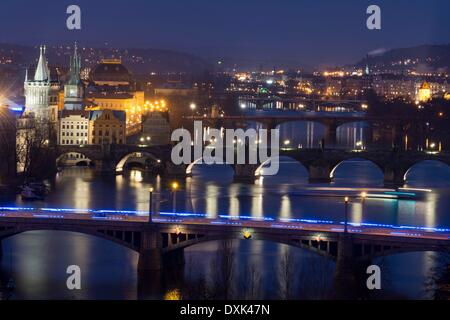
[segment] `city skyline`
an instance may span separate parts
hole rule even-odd
[[[448,0],[348,1],[249,1],[225,3],[204,0],[130,1],[46,1],[4,0],[0,18],[0,177],[0,300],[102,299],[184,300],[185,305],[156,304],[179,316],[279,315],[272,300],[373,300],[400,299],[450,300],[450,119],[450,56]]]

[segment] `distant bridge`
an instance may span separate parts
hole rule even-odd
[[[347,106],[351,107],[355,109],[360,109],[362,104],[367,104],[367,100],[353,99],[329,99],[325,100],[318,98],[316,99],[308,97],[288,96],[281,96],[266,94],[260,94],[256,95],[239,95],[238,99],[240,103],[244,103],[248,107],[253,107],[258,110],[267,109],[273,109],[273,105],[276,104],[282,108],[280,109],[287,110],[295,108],[293,107],[298,107],[299,104],[306,105],[313,108],[319,105],[324,105],[324,104],[340,106]],[[270,106],[269,108],[265,108],[266,106]]]

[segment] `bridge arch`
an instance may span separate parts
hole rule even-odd
[[[56,160],[56,166],[73,165],[77,166],[79,165],[83,165],[87,166],[95,163],[88,155],[82,152],[76,151],[69,151],[59,155]]]
[[[195,237],[188,233],[185,234],[182,232],[178,234],[170,233],[162,233],[162,249],[165,253],[194,246],[199,244],[216,241],[224,241],[228,240],[239,241],[260,241],[283,244],[286,245],[307,250],[335,261],[337,255],[338,245],[337,238],[322,239],[316,235],[313,235],[305,237],[289,238],[281,236],[274,236],[266,235],[250,230],[251,238],[245,239],[247,230],[245,228],[240,232],[233,232],[213,234],[208,234]]]
[[[83,234],[104,239],[132,250],[136,252],[140,252],[141,246],[141,232],[133,231],[126,231],[118,229],[116,230],[108,228],[100,228],[96,229],[87,227],[85,228],[75,228],[62,225],[54,225],[50,226],[28,227],[13,228],[4,231],[0,231],[0,241],[4,239],[12,237],[21,234],[33,231],[57,231],[75,233]]]
[[[440,164],[441,168],[437,168],[438,170],[441,169],[441,173],[443,171],[447,173],[446,175],[450,176],[450,161],[448,161],[440,159],[424,159],[416,162],[411,165],[406,169],[404,174],[403,176],[403,180],[406,181],[408,180],[408,175],[410,175],[417,167],[418,166],[425,164],[426,165],[435,166],[435,167]],[[429,173],[428,171],[427,176]]]
[[[158,165],[161,163],[161,160],[153,154],[148,152],[143,152],[139,151],[137,152],[132,152],[122,157],[119,161],[115,167],[116,174],[117,173],[122,173],[126,167],[127,163],[130,159],[135,158],[141,159],[141,161],[136,161],[142,165],[142,169],[146,167],[146,162],[149,158],[153,164]]]
[[[292,163],[299,167],[299,170],[294,169],[294,174],[298,172],[299,175],[304,174],[307,178],[309,177],[308,166],[300,161],[291,157],[282,155],[277,158],[272,157],[268,159],[259,165],[255,171],[255,177],[265,176],[264,175],[264,167],[270,163],[271,161],[275,160],[279,162],[279,167],[280,171],[282,171],[284,166],[282,164],[287,162]],[[292,171],[293,170],[288,171],[291,173]]]
[[[332,164],[330,174],[330,179],[334,179],[335,177],[335,173],[339,166],[340,166],[346,162],[353,161],[363,161],[369,163],[370,163],[373,168],[377,168],[380,173],[381,177],[383,177],[385,169],[383,165],[378,163],[372,159],[368,158],[366,158],[363,156],[354,156],[356,157],[351,157],[343,159],[337,162]]]
[[[193,174],[193,170],[196,165],[203,164],[203,157],[196,159],[189,164],[186,168],[186,175],[188,176],[192,176]],[[226,163],[222,163],[224,164],[212,164],[215,165],[224,165],[231,168],[232,168],[233,172],[235,169],[233,165]]]

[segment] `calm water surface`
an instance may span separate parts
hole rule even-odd
[[[138,290],[139,280],[136,271],[138,255],[130,250],[102,239],[76,233],[52,231],[34,231],[20,234],[4,240],[0,279],[4,283],[12,275],[16,282],[15,299],[135,299],[139,297]],[[225,166],[195,166],[193,178],[186,179],[176,197],[176,211],[206,213],[211,217],[223,214],[320,219],[342,221],[344,211],[341,197],[307,197],[298,195],[299,191],[313,187],[383,187],[383,175],[375,165],[363,160],[353,160],[342,163],[335,172],[334,182],[330,184],[308,184],[306,169],[291,159],[284,157],[278,176],[265,177],[252,185],[233,182],[232,168]],[[173,195],[166,190],[169,182],[133,169],[122,176],[98,176],[90,168],[68,168],[59,173],[51,183],[53,189],[45,202],[35,202],[30,205],[38,207],[50,207],[147,210],[149,196],[147,190],[153,184],[162,195],[161,210],[171,211],[173,207]],[[358,201],[351,203],[350,220],[354,222],[377,222],[402,225],[450,227],[450,168],[437,162],[424,162],[417,165],[407,174],[407,186],[425,187],[433,189],[424,199],[415,201],[369,199],[363,204]],[[299,275],[295,282],[308,283],[308,277],[303,276],[309,268],[322,275],[313,284],[309,283],[309,291],[320,282],[326,288],[332,279],[334,264],[305,250],[267,242],[255,241],[235,241],[235,291],[239,292],[245,284],[250,266],[258,270],[261,280],[259,291],[261,298],[276,298],[280,289],[278,284],[280,263],[289,251],[294,258],[296,271]],[[424,284],[430,269],[434,267],[433,252],[392,255],[378,261],[383,267],[383,287],[392,296],[406,298],[427,298]],[[211,241],[185,249],[186,263],[184,277],[191,281],[214,278],[211,266],[219,244]],[[75,292],[66,290],[66,267],[73,264],[80,265],[82,272],[82,290]],[[176,281],[161,288],[160,295],[148,295],[143,298],[159,298],[178,285]],[[2,199],[3,204],[24,204],[18,199]],[[322,297],[320,291],[311,298]]]

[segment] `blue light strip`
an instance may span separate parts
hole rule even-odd
[[[93,214],[92,219],[100,219],[105,218],[105,214],[138,215],[148,215],[148,212],[144,211],[122,210],[105,210],[83,209],[57,208],[42,208],[20,207],[0,207],[0,211],[9,211],[18,212],[22,211],[29,212],[34,212],[33,216],[43,218],[63,218],[63,215],[53,215],[39,214],[39,212],[73,213],[73,214],[86,213]],[[276,219],[271,217],[255,217],[244,215],[218,215],[218,218],[232,221],[222,223],[229,225],[233,223],[233,220],[246,220],[265,222],[301,223],[310,224],[337,224],[344,225],[346,222],[338,221],[311,219],[287,218]],[[450,228],[419,226],[398,225],[364,222],[360,223],[348,222],[348,225],[355,227],[379,228],[399,230],[405,230],[446,233],[450,233]],[[203,218],[212,220],[215,218],[206,214],[183,212],[176,213],[164,212],[160,212],[159,216],[187,218]],[[182,223],[183,219],[160,219],[160,221]],[[122,218],[116,217],[106,217],[106,219],[117,220],[122,220]],[[276,228],[280,228],[281,224],[274,224],[270,225]],[[221,221],[210,221],[214,224],[221,224]],[[152,219],[157,222],[159,218],[155,217]],[[242,223],[235,221],[236,226]],[[0,216],[6,216],[4,213]],[[336,228],[334,230],[342,230]],[[283,227],[288,228],[288,226]]]

